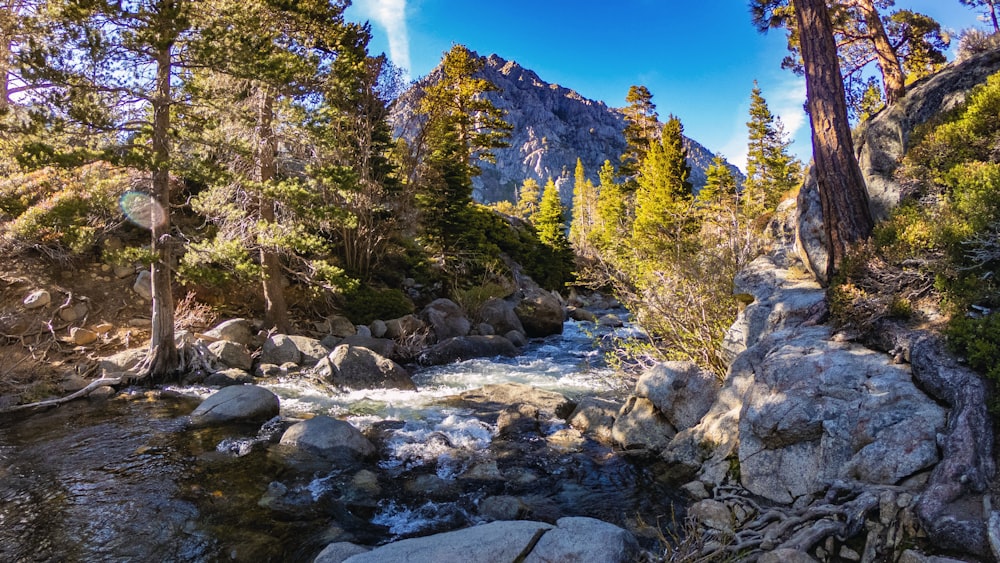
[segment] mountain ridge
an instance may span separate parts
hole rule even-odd
[[[505,119],[514,126],[508,148],[494,150],[497,163],[480,162],[482,174],[473,179],[473,198],[480,203],[491,203],[502,200],[515,201],[518,188],[525,179],[533,178],[543,185],[550,177],[557,183],[563,203],[571,204],[573,178],[577,157],[581,160],[588,178],[597,183],[597,174],[606,159],[616,166],[626,146],[624,135],[625,119],[622,110],[608,106],[605,102],[589,99],[569,88],[544,81],[536,72],[495,54],[483,57],[473,52],[484,62],[483,67],[477,76],[489,80],[501,90],[485,94],[505,114]],[[414,117],[421,87],[437,79],[440,70],[436,68],[400,97],[392,117],[394,133],[411,141],[415,136]],[[704,185],[706,178],[705,170],[712,164],[714,153],[698,142],[685,135],[684,143],[692,170],[690,179],[696,191]],[[744,176],[735,166],[728,164],[739,182]]]

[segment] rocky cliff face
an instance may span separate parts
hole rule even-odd
[[[474,199],[487,203],[503,200],[516,200],[516,190],[526,178],[534,178],[543,185],[551,176],[558,184],[564,203],[571,202],[573,177],[577,158],[581,160],[589,177],[597,184],[597,172],[606,159],[616,165],[625,147],[623,113],[600,102],[586,99],[573,90],[545,82],[534,72],[494,54],[484,58],[482,76],[498,86],[502,92],[488,94],[494,104],[506,112],[506,120],[514,126],[509,148],[496,151],[497,164],[482,163],[482,176],[474,178]],[[420,88],[420,83],[401,97],[393,115],[393,123],[397,135],[412,138],[416,135],[413,119]],[[691,180],[697,190],[705,184],[705,172],[715,154],[695,141],[685,138],[689,162],[692,167]],[[438,73],[432,72],[424,81],[433,81]],[[733,166],[734,172],[741,181],[743,175]]]

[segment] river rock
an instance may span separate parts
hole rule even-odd
[[[228,367],[248,371],[252,368],[252,358],[248,350],[243,345],[226,340],[219,340],[208,345],[209,351],[223,364]]]
[[[241,318],[237,318],[224,321],[206,332],[206,336],[219,340],[229,341],[244,346],[250,346],[254,339],[254,331],[252,323],[249,320]]]
[[[533,541],[537,533],[549,530],[555,527],[546,523],[526,521],[498,521],[455,531],[425,537],[405,539],[375,548],[371,551],[348,558],[344,563],[356,563],[469,562],[488,562],[515,561]]]
[[[199,425],[211,425],[238,422],[263,422],[279,414],[279,399],[274,393],[262,387],[251,385],[226,386],[205,399],[190,415],[193,423]]]
[[[612,428],[612,439],[626,449],[646,448],[656,451],[665,449],[677,432],[667,419],[660,413],[649,399],[632,396],[626,402],[619,411]]]
[[[281,365],[289,362],[305,366],[313,366],[329,354],[330,350],[323,346],[319,340],[302,336],[277,334],[268,338],[264,343],[261,354],[261,363],[268,363]]]
[[[337,386],[349,389],[385,389],[392,388],[410,390],[416,390],[415,386],[407,371],[393,361],[378,354],[367,348],[345,344],[341,344],[317,365],[316,369],[319,374]]]
[[[850,343],[835,341],[826,326],[806,326],[772,334],[758,344],[762,353],[754,368],[755,380],[745,396],[739,423],[739,455],[742,483],[749,491],[774,501],[788,503],[801,496],[820,492],[833,479],[850,479],[872,484],[897,484],[909,476],[933,466],[938,460],[937,436],[945,427],[946,411],[913,386],[908,366],[894,364],[889,356]]]
[[[667,362],[656,364],[645,372],[638,380],[635,391],[636,396],[649,399],[657,409],[675,429],[682,430],[695,426],[713,405],[719,393],[720,383],[713,374],[702,369],[692,362]]]
[[[109,375],[125,372],[132,372],[138,368],[146,359],[148,352],[148,348],[133,348],[118,353],[100,360],[98,364],[102,373]]]
[[[321,415],[295,424],[288,428],[281,437],[280,444],[293,447],[325,458],[343,461],[371,456],[376,452],[375,448],[355,427],[344,421]]]
[[[218,371],[209,375],[205,380],[205,385],[216,387],[224,387],[247,384],[252,382],[252,378],[245,370],[235,368]]]
[[[597,397],[587,397],[580,400],[575,409],[567,419],[571,426],[604,442],[612,442],[612,429],[615,418],[620,409],[621,405],[613,401]]]
[[[594,313],[586,309],[578,307],[569,307],[568,312],[570,318],[579,322],[583,322],[598,323],[598,318]]]
[[[460,306],[448,299],[440,298],[427,305],[420,313],[419,318],[431,326],[438,341],[440,342],[453,337],[460,337],[468,335],[471,329],[471,323]]]
[[[430,366],[444,364],[476,358],[502,356],[513,357],[518,355],[518,350],[509,340],[500,336],[487,336],[475,335],[449,338],[420,353],[418,361],[421,365]]]
[[[356,332],[353,336],[360,338],[372,338],[372,334],[370,328],[365,325],[355,325]]]
[[[640,551],[638,542],[631,533],[612,524],[591,518],[581,517],[564,517],[557,520],[555,529],[547,530],[524,560],[525,563],[569,562],[585,561],[591,563],[624,563],[638,560]]]
[[[406,341],[420,334],[428,325],[413,315],[406,315],[399,318],[386,321],[386,330],[385,337],[399,341]]]
[[[336,345],[344,344],[366,348],[378,354],[387,358],[396,358],[396,344],[393,340],[384,338],[366,337],[356,335],[345,338]],[[331,349],[336,347],[335,345]]]
[[[524,298],[515,306],[515,313],[523,325],[526,335],[530,337],[542,337],[562,333],[565,319],[565,312],[561,300],[551,292],[540,289],[530,289],[525,291]]]
[[[141,270],[137,276],[132,288],[140,297],[147,301],[152,301],[152,280],[150,270]]]
[[[520,320],[515,312],[514,307],[510,302],[503,299],[496,298],[492,298],[483,303],[477,314],[478,318],[483,322],[492,326],[495,334],[506,334],[512,331],[515,331],[523,335],[525,330]]]
[[[513,383],[487,385],[481,388],[467,391],[458,396],[457,401],[461,405],[483,411],[499,412],[511,405],[524,404],[536,407],[547,416],[555,416],[563,419],[570,414],[575,407],[574,403],[559,393],[535,388],[529,385]]]
[[[524,333],[516,330],[512,330],[504,334],[504,337],[512,343],[516,347],[520,348],[526,346],[528,343],[527,339]]]
[[[371,548],[347,542],[335,542],[325,547],[317,556],[312,563],[342,563],[352,556],[369,552]]]
[[[77,327],[70,328],[70,337],[74,345],[81,346],[85,346],[93,343],[97,341],[99,337],[99,334],[85,328]]]
[[[44,307],[50,304],[51,300],[51,295],[46,289],[39,289],[31,292],[24,298],[22,303],[26,309],[30,310]]]
[[[530,434],[538,435],[541,431],[540,424],[540,412],[538,408],[532,405],[520,403],[508,407],[501,412],[497,421],[497,436],[503,438],[510,438]]]
[[[734,533],[734,517],[727,505],[722,502],[710,499],[706,499],[697,502],[688,508],[688,515],[704,526],[729,534]]]
[[[817,563],[817,560],[812,557],[808,554],[799,550],[783,548],[764,553],[757,561],[759,563]]]
[[[381,338],[385,337],[388,330],[385,322],[377,319],[373,321],[369,326],[369,330],[371,334],[374,338]]]
[[[497,521],[505,521],[516,520],[522,516],[528,511],[528,507],[518,498],[510,495],[500,495],[483,498],[478,507],[478,511],[479,515],[488,520]]]
[[[356,326],[347,317],[340,315],[335,315],[326,319],[330,326],[329,333],[334,336],[344,338],[357,334]]]

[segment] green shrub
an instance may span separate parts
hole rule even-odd
[[[995,313],[979,318],[973,318],[966,316],[954,316],[945,332],[950,346],[955,352],[963,356],[968,360],[970,367],[985,374],[996,381],[1000,381],[1000,364],[997,360],[1000,356],[1000,314]]]
[[[367,286],[360,286],[355,289],[344,294],[343,312],[353,323],[366,325],[377,319],[385,320],[398,318],[414,312],[414,303],[399,289],[378,289]]]

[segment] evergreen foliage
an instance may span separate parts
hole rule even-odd
[[[597,189],[590,180],[586,178],[586,173],[581,160],[578,157],[574,175],[572,219],[570,228],[569,239],[577,255],[588,258],[593,258],[595,254],[592,241],[598,219],[597,215],[598,195]]]
[[[516,206],[516,216],[527,221],[531,220],[533,216],[538,210],[539,203],[541,196],[541,188],[537,181],[533,178],[526,178],[518,191],[518,200]]]
[[[671,115],[663,129],[660,142],[653,143],[641,164],[636,181],[638,186],[635,196],[635,218],[632,227],[632,245],[642,254],[649,257],[661,256],[668,251],[677,260],[687,247],[687,237],[695,227],[691,220],[691,206],[694,198],[692,185],[688,180],[691,168],[686,159],[686,150],[683,146],[683,127],[679,119]]]
[[[649,90],[644,86],[632,85],[626,96],[627,107],[623,111],[625,118],[626,126],[624,132],[626,143],[626,148],[620,159],[619,175],[627,180],[631,179],[638,173],[640,164],[645,158],[646,153],[655,142],[659,131],[658,115]]]
[[[788,193],[798,188],[802,181],[802,163],[787,153],[790,142],[786,137],[780,120],[771,113],[759,87],[755,82],[751,95],[748,126],[747,174],[743,184],[743,203],[749,216],[756,217],[772,211]]]

